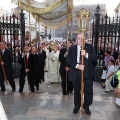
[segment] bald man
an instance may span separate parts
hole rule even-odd
[[[70,81],[72,81],[74,89],[74,105],[73,114],[77,114],[80,108],[80,106],[81,102],[80,97],[81,77],[81,71],[84,71],[84,102],[83,107],[87,115],[91,115],[91,111],[90,111],[89,107],[92,103],[93,99],[93,85],[94,69],[94,64],[97,60],[97,57],[91,44],[89,44],[85,43],[84,48],[85,49],[81,50],[82,44],[82,35],[81,33],[77,35],[76,43],[78,43],[70,48],[68,54],[67,59],[66,59],[71,68],[70,67],[69,76]],[[85,56],[84,57],[84,65],[81,64],[81,60],[82,56],[81,55]]]

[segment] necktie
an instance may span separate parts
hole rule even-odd
[[[28,58],[27,53],[25,58],[26,60],[26,69],[28,66]]]

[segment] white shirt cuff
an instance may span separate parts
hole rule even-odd
[[[75,68],[77,69],[79,64],[77,64]]]
[[[66,55],[64,54],[65,59],[66,57]]]
[[[87,52],[85,57],[88,59],[88,54]]]

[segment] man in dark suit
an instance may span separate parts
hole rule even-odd
[[[28,62],[27,57],[29,60],[29,47],[30,46],[26,45],[25,44],[24,49],[19,59],[19,63],[21,64],[20,79],[19,80],[19,92],[22,93],[23,91],[24,86],[25,82],[25,78],[27,74],[28,70],[27,67],[28,69]],[[29,84],[29,79],[28,81],[28,86]]]
[[[41,65],[42,63],[41,70],[41,76],[40,83],[45,81],[44,78],[44,72],[45,62],[46,56],[46,52],[47,51],[43,50],[43,46],[41,44],[40,49],[38,54],[41,60]]]
[[[8,80],[11,87],[12,87],[12,91],[13,93],[16,89],[15,84],[13,77],[13,68],[12,67],[13,59],[11,51],[10,52],[7,48],[6,50],[6,43],[3,41],[1,41],[0,44],[0,52],[2,60],[1,62],[0,60],[0,79],[1,91],[5,91],[6,89],[5,90],[4,80],[4,76],[2,68],[2,64],[4,67],[4,69],[6,74],[7,80]]]
[[[69,77],[70,81],[72,81],[74,90],[74,105],[73,114],[75,114],[79,112],[81,102],[80,97],[81,92],[80,94],[81,82],[81,71],[84,71],[84,102],[83,107],[86,113],[86,114],[91,115],[91,111],[90,111],[89,107],[92,103],[93,99],[93,83],[94,71],[94,67],[93,63],[97,61],[97,57],[92,46],[92,45],[85,43],[84,50],[81,50],[82,40],[82,35],[81,33],[77,35],[77,40],[76,38],[77,44],[71,47],[70,47],[67,58],[67,61],[70,66]],[[81,64],[81,55],[85,56],[84,57],[84,65]]]
[[[39,89],[39,79],[38,79],[40,72],[39,74],[39,70],[41,66],[41,65],[39,57],[37,53],[37,48],[34,46],[32,46],[31,49],[31,54],[29,56],[28,65],[29,63],[28,67],[29,71],[28,73],[28,77],[31,89],[32,93],[34,91],[34,87],[35,85],[37,92]]]
[[[71,93],[73,91],[73,87],[71,82],[69,80],[68,76],[70,67],[66,62],[66,54],[68,53],[66,47],[62,48],[60,51],[59,58],[59,62],[61,62],[60,65],[60,70],[59,70],[61,77],[62,81],[61,82],[63,94],[64,95]],[[72,41],[69,39],[68,38],[67,45],[68,49],[70,49],[68,48],[72,46]],[[66,82],[67,84],[67,90],[66,87]],[[67,78],[66,76],[67,74]]]

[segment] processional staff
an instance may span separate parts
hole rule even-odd
[[[69,3],[68,2],[70,1],[67,0],[67,41],[66,39],[67,43],[68,43],[69,36],[70,30],[71,28],[71,41],[72,39],[72,17],[73,9],[69,10]],[[68,74],[66,70],[66,92],[67,90],[67,74]],[[69,22],[70,20],[71,22],[71,27],[70,29]],[[66,52],[68,52],[68,45],[67,46]],[[66,64],[66,68],[68,66],[67,62]]]
[[[68,43],[69,31],[69,19],[68,21],[69,17],[69,11],[68,0],[67,1],[67,40],[66,40]],[[66,72],[66,92],[67,90],[67,70]],[[67,53],[68,51],[68,45],[66,51]],[[66,66],[67,68],[67,64],[66,62]]]
[[[90,13],[90,12],[84,9],[83,9],[78,13],[80,14],[77,14],[78,19],[79,21],[78,20],[79,24],[79,29],[82,34],[82,50],[84,50],[84,45],[85,41],[84,34],[87,29],[88,21]],[[81,97],[81,113],[83,113],[83,104],[84,90],[84,71],[81,71],[81,79],[80,77],[81,83],[81,91],[80,89]],[[82,65],[84,65],[84,57],[82,54]]]
[[[3,73],[4,75],[4,80],[8,86],[8,82],[5,71],[3,64],[1,64]],[[0,62],[3,62],[1,54],[0,55]]]

